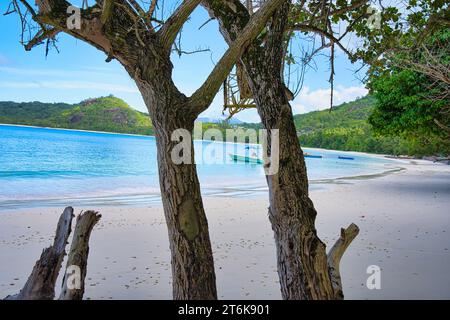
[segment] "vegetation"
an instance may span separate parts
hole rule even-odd
[[[413,50],[408,48],[396,51],[389,54],[384,65],[372,71],[369,78],[369,85],[376,98],[375,107],[372,114],[369,118],[369,122],[377,133],[390,136],[400,136],[414,142],[428,153],[450,154],[450,106],[449,77],[450,50],[448,45],[450,38],[450,32],[447,28],[432,35],[427,36],[425,40]]]
[[[0,102],[0,123],[31,125],[47,127],[111,132],[149,135],[153,134],[153,127],[147,114],[135,110],[122,100],[113,96],[97,98],[84,100],[78,104],[73,105],[60,103],[50,103],[32,102],[26,103],[4,102]]]
[[[430,137],[426,144],[412,136],[406,137],[391,135],[384,136],[377,133],[367,121],[376,108],[377,102],[376,98],[372,96],[365,97],[336,107],[330,112],[329,110],[317,111],[294,116],[295,122],[300,138],[301,146],[310,147],[314,147],[339,150],[343,150],[390,154],[398,155],[405,154],[419,156],[442,153],[443,148],[442,141],[436,138]]]
[[[418,156],[442,153],[443,145],[442,140],[435,138],[430,138],[427,143],[413,136],[403,137],[390,135],[384,136],[376,133],[367,120],[375,115],[377,101],[374,96],[368,96],[334,107],[332,111],[327,110],[310,112],[306,114],[295,115],[294,119],[302,146],[308,147],[390,154],[405,154]],[[152,135],[154,131],[148,115],[135,110],[122,100],[113,96],[85,100],[77,104],[29,102],[28,103],[0,102],[0,123],[31,125],[47,127],[100,131],[135,134]],[[261,130],[263,125],[253,123],[231,124],[225,121],[217,123],[202,123],[203,132],[209,129],[219,129],[225,139],[226,129],[241,129],[238,139],[244,139],[247,129]]]

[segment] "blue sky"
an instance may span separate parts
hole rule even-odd
[[[105,62],[105,54],[86,44],[67,35],[61,35],[58,39],[59,53],[53,49],[46,59],[44,46],[38,47],[27,53],[20,44],[20,26],[18,17],[12,14],[7,16],[0,15],[0,30],[2,30],[2,41],[0,45],[0,100],[25,101],[61,102],[76,103],[87,98],[112,94],[123,99],[133,107],[142,111],[146,111],[145,105],[134,83],[117,61]],[[209,48],[211,52],[197,53],[180,57],[173,55],[172,60],[174,67],[173,75],[174,81],[180,90],[188,95],[195,91],[206,78],[227,47],[218,30],[217,22],[212,21],[202,28],[198,29],[209,17],[205,10],[199,6],[194,12],[182,31],[183,49],[187,51],[203,48]],[[327,57],[317,58],[317,70],[308,70],[302,91],[292,103],[294,113],[300,113],[327,108],[329,101],[329,66]],[[335,84],[335,105],[365,95],[366,91],[354,73],[358,66],[352,65],[342,53],[337,53]],[[222,95],[220,91],[210,108],[204,112],[201,116],[220,117],[222,110]],[[242,121],[259,122],[259,117],[254,109],[236,115]],[[1,1],[0,14],[6,12],[8,1]]]

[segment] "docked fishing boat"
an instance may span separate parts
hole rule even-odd
[[[233,161],[245,162],[248,163],[258,164],[262,164],[264,163],[262,159],[261,159],[256,156],[249,156],[245,155],[233,154],[230,153],[229,155]]]
[[[322,158],[322,155],[313,155],[306,153],[304,153],[304,157],[307,158]]]

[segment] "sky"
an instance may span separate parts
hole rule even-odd
[[[58,40],[58,52],[53,49],[45,57],[45,46],[41,45],[28,53],[20,43],[20,22],[17,15],[13,14],[3,16],[9,1],[2,0],[0,4],[0,28],[1,32],[0,55],[0,101],[26,102],[31,101],[77,103],[87,98],[112,94],[124,100],[135,109],[146,112],[146,107],[134,82],[116,60],[105,62],[106,57],[104,53],[68,35],[59,35]],[[174,81],[181,92],[190,95],[201,85],[227,48],[226,44],[218,30],[217,21],[211,21],[200,29],[198,28],[210,18],[202,7],[198,7],[193,13],[182,31],[182,48],[186,51],[209,48],[209,51],[177,57],[176,53],[172,55]],[[296,114],[329,108],[330,93],[329,76],[329,65],[327,57],[319,57],[316,61],[316,68],[307,71],[301,92],[292,103],[293,113]],[[354,72],[359,66],[350,63],[343,53],[336,50],[334,100],[336,105],[364,96],[367,91]],[[218,92],[213,104],[200,116],[217,118],[222,115],[222,92]],[[245,122],[260,122],[257,112],[253,109],[239,113],[236,117]],[[296,47],[301,43],[295,43]]]

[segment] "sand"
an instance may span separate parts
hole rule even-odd
[[[362,179],[339,180],[312,190],[311,195],[318,211],[317,224],[318,233],[324,242],[331,246],[339,234],[340,228],[354,222],[361,228],[360,234],[348,250],[341,263],[344,292],[347,299],[450,299],[450,166],[434,164],[426,161],[403,161],[398,164],[405,169],[391,174]],[[171,299],[170,275],[171,271],[167,234],[161,206],[154,206],[130,207],[122,206],[94,208],[102,213],[102,220],[92,233],[85,298],[90,299]],[[216,267],[218,294],[221,299],[280,299],[273,234],[267,216],[267,194],[249,198],[217,197],[204,197],[208,217]],[[63,208],[37,208],[0,212],[0,297],[19,292],[42,250],[51,243],[57,220]],[[367,269],[371,264],[381,267],[381,289],[369,290],[366,285]],[[76,207],[76,211],[87,209]],[[57,288],[62,283],[59,278]]]

